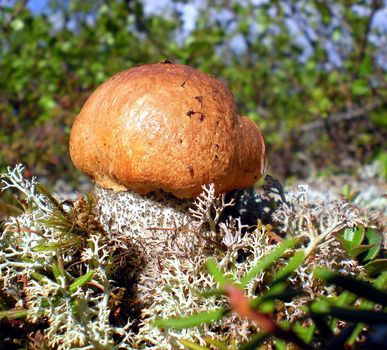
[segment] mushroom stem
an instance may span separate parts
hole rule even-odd
[[[149,193],[145,195],[140,195],[132,191],[126,191],[118,192],[95,185],[94,192],[96,199],[97,209],[99,218],[106,231],[113,234],[118,233],[134,239],[147,240],[152,241],[153,239],[160,240],[160,236],[166,235],[171,237],[171,231],[177,231],[186,227],[192,219],[188,213],[188,209],[192,204],[192,200],[188,199],[180,199],[170,194],[161,191]]]

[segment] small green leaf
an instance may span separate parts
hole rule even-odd
[[[178,341],[188,349],[193,350],[211,350],[211,349],[200,345],[196,343],[192,342],[188,340],[182,340],[184,339]]]
[[[294,255],[290,261],[283,268],[277,272],[273,279],[272,285],[273,284],[275,284],[288,278],[302,263],[304,261],[305,255],[304,251],[299,251],[294,254]]]
[[[286,350],[286,345],[284,341],[280,339],[276,338],[275,337],[274,344],[276,349],[279,350]]]
[[[255,335],[248,341],[249,342],[244,343],[240,346],[239,350],[255,350],[259,348],[259,346],[271,335],[264,333],[260,333]]]
[[[228,348],[227,344],[218,340],[214,339],[208,337],[204,339],[206,343],[207,344],[215,346],[217,349],[222,350],[228,350]]]
[[[47,277],[35,271],[36,272],[34,272],[30,275],[36,280],[42,283]]]
[[[382,272],[387,270],[387,259],[376,259],[371,261],[364,266],[366,271],[368,275],[373,276],[374,276]]]
[[[208,323],[213,321],[218,320],[225,316],[229,311],[223,308],[219,308],[211,311],[206,311],[201,313],[197,313],[187,317],[163,319],[154,320],[153,325],[157,327],[167,329],[171,328],[176,329],[182,329],[195,327],[199,326],[204,323]]]
[[[351,335],[348,339],[347,342],[349,345],[353,345],[356,341],[356,340],[359,335],[363,330],[364,328],[364,324],[362,323],[358,323],[353,331]]]
[[[208,271],[214,278],[214,280],[218,283],[220,288],[222,288],[226,284],[231,284],[232,282],[227,279],[227,278],[219,268],[218,265],[214,259],[210,258],[208,258],[206,262],[206,266]]]
[[[58,243],[53,243],[41,244],[34,246],[32,249],[33,252],[41,252],[57,250],[63,246],[63,243],[61,242],[56,242]]]
[[[312,312],[316,314],[325,314],[329,312],[330,308],[330,306],[328,302],[324,300],[317,300],[313,302],[312,303],[310,306],[311,313]]]
[[[350,292],[346,291],[344,291],[337,297],[337,301],[334,303],[338,306],[352,305],[356,300],[358,297],[354,294]]]
[[[79,288],[80,288],[90,281],[91,281],[94,275],[94,271],[93,270],[89,270],[85,275],[79,277],[71,284],[69,288],[69,292],[72,294],[73,293]]]
[[[59,278],[61,275],[57,264],[54,262],[52,265],[52,270],[55,278],[57,282],[59,282]]]
[[[246,274],[240,281],[240,286],[242,289],[246,287],[259,273],[263,271],[269,267],[277,260],[289,249],[293,248],[298,240],[295,239],[290,239],[284,241],[272,252],[258,261]]]
[[[0,320],[4,319],[13,320],[22,318],[26,318],[28,314],[28,310],[26,309],[11,309],[13,310],[8,310],[0,311]]]
[[[368,253],[363,259],[364,261],[373,260],[378,254],[380,250],[383,239],[383,238],[382,234],[370,228],[368,228],[365,233],[366,238],[368,244],[372,246],[371,247],[368,252]]]
[[[275,311],[276,306],[275,302],[271,300],[266,300],[268,301],[265,301],[260,304],[259,311],[263,313],[271,313]]]
[[[349,251],[355,246],[357,246],[361,244],[364,238],[364,231],[363,226],[359,225],[355,229],[349,228],[345,229],[343,233],[339,236],[343,242],[345,246],[345,248]]]
[[[304,326],[302,325],[298,322],[296,322],[293,326],[292,328],[293,330],[305,343],[310,344],[311,340],[312,341],[314,333],[316,329],[316,326],[313,324],[308,326]]]
[[[374,286],[375,287],[382,290],[386,290],[387,288],[387,269],[386,269],[375,279],[373,284]]]
[[[357,257],[361,254],[365,252],[370,250],[373,246],[372,245],[368,245],[362,244],[363,245],[358,245],[351,248],[349,252],[350,257],[355,258]]]

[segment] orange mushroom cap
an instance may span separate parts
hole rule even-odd
[[[70,155],[75,166],[85,173],[101,186],[115,190],[132,190],[141,194],[159,190],[171,193],[180,198],[191,198],[197,196],[205,184],[214,183],[218,194],[253,185],[262,174],[264,166],[265,144],[259,128],[248,118],[240,116],[232,95],[224,84],[212,77],[185,65],[163,63],[135,67],[117,74],[104,83],[90,96],[75,121],[70,134]]]

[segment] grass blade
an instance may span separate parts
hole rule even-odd
[[[261,344],[270,336],[270,334],[264,333],[260,333],[258,334],[253,336],[252,339],[245,343],[240,346],[239,350],[254,350],[258,349]]]
[[[279,270],[274,277],[273,280],[272,284],[276,284],[280,282],[282,282],[288,278],[288,276],[292,274],[302,263],[304,261],[305,255],[304,251],[297,251],[291,259],[286,265],[286,266]]]
[[[211,350],[211,349],[200,345],[195,343],[188,340],[180,340],[178,341],[188,349],[191,350]]]
[[[218,320],[225,316],[229,311],[225,308],[221,308],[210,311],[203,312],[201,313],[197,313],[187,317],[163,319],[154,320],[153,325],[160,328],[167,329],[171,328],[176,329],[181,329],[190,328],[194,327],[199,326],[204,323],[207,323]]]
[[[208,258],[206,262],[206,266],[209,273],[213,276],[214,280],[218,283],[220,288],[223,288],[224,284],[229,284],[231,283],[224,274],[219,268],[218,265],[214,259],[210,258]]]
[[[85,275],[79,277],[71,284],[69,288],[69,292],[72,294],[73,293],[79,288],[83,286],[90,281],[91,281],[94,275],[94,271],[93,270],[89,270]]]
[[[286,240],[272,252],[258,261],[255,266],[252,267],[240,281],[240,287],[243,289],[261,272],[269,267],[277,260],[289,249],[293,247],[296,243],[296,239],[289,239],[291,240]]]
[[[0,320],[4,319],[13,320],[22,318],[26,318],[28,314],[28,310],[26,309],[14,309],[10,310],[0,311]]]

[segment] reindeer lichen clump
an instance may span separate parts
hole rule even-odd
[[[89,226],[80,227],[76,220],[86,221],[73,215],[90,210],[84,199],[74,204],[76,208],[66,208],[42,193],[35,179],[25,180],[22,175],[23,167],[19,165],[1,177],[2,190],[14,188],[24,194],[25,211],[21,216],[8,218],[0,238],[0,281],[2,292],[11,303],[13,308],[10,313],[3,313],[2,317],[9,317],[18,312],[19,317],[23,316],[30,323],[40,324],[44,335],[43,344],[53,349],[108,349],[119,348],[128,343],[127,339],[131,336],[130,323],[122,326],[114,326],[110,321],[115,298],[119,293],[111,279],[115,261],[113,257],[114,248],[93,217],[94,225],[89,221]]]
[[[363,276],[366,270],[344,247],[342,234],[346,231],[373,227],[374,217],[367,212],[343,200],[329,201],[309,201],[306,187],[285,195],[277,182],[270,178],[265,187],[266,193],[259,198],[247,191],[235,199],[227,200],[225,195],[217,196],[214,185],[204,187],[201,195],[188,207],[186,202],[178,204],[180,224],[164,228],[162,222],[156,227],[136,227],[136,235],[127,228],[120,215],[115,223],[113,214],[107,222],[103,217],[107,215],[108,202],[103,200],[98,206],[92,196],[81,197],[75,202],[60,203],[33,179],[25,180],[22,175],[23,167],[19,165],[2,176],[2,189],[16,189],[23,194],[24,213],[17,217],[9,217],[0,236],[0,301],[11,310],[0,310],[0,319],[19,317],[23,325],[35,325],[34,331],[29,332],[26,326],[20,344],[38,342],[50,349],[138,349],[142,348],[163,349],[182,349],[191,342],[205,346],[211,343],[241,345],[263,330],[252,318],[237,312],[229,312],[236,302],[219,292],[219,279],[208,268],[209,256],[226,280],[240,290],[246,300],[255,300],[256,304],[273,293],[272,279],[282,274],[289,277],[280,286],[293,292],[292,296],[270,306],[270,322],[301,323],[309,327],[314,322],[309,318],[308,307],[318,298],[336,299],[341,289],[325,283],[312,274],[316,268],[326,267],[349,276]],[[259,208],[260,213],[266,212],[265,225],[260,220],[253,226],[249,226],[237,215],[229,215],[236,205],[240,211],[241,198],[248,202],[252,200],[271,205],[270,209]],[[195,327],[155,327],[159,319],[172,319],[196,314],[217,315],[211,322],[202,322]],[[371,246],[373,258],[379,251],[378,247]],[[280,271],[288,269],[288,265],[295,269],[285,274]],[[172,213],[168,218],[174,223]]]

